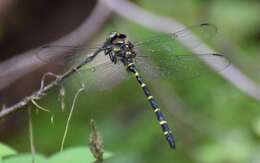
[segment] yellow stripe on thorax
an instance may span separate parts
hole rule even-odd
[[[129,63],[127,66],[128,68],[132,66],[133,65],[135,64],[133,63]]]
[[[150,96],[146,99],[150,100],[153,99],[153,96]]]

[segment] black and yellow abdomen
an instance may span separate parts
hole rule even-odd
[[[175,141],[170,129],[164,116],[160,110],[156,101],[152,95],[149,89],[146,85],[136,68],[135,64],[131,62],[127,66],[127,70],[135,75],[136,79],[143,90],[144,94],[146,95],[147,99],[149,102],[155,114],[165,136],[171,148],[175,149]]]

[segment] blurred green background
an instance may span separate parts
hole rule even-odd
[[[104,91],[86,91],[82,93],[77,101],[67,139],[64,148],[88,144],[89,124],[90,118],[94,118],[104,140],[105,149],[116,154],[105,162],[118,163],[134,163],[168,162],[189,163],[193,162],[200,163],[255,163],[260,162],[260,108],[259,102],[243,93],[212,71],[208,74],[194,79],[181,81],[171,80],[147,81],[162,110],[166,117],[176,139],[177,148],[174,152],[168,146],[153,113],[142,92],[134,79],[124,80],[121,84]],[[189,0],[185,1],[179,0],[139,0],[134,3],[145,9],[159,15],[175,19],[187,25],[198,24],[204,22],[208,22],[217,26],[222,39],[227,40],[233,44],[236,53],[229,53],[223,49],[219,50],[229,57],[233,63],[254,80],[259,81],[259,69],[260,33],[260,3],[256,0],[245,1],[241,0]],[[79,88],[78,82],[72,77],[65,82],[66,94],[66,111],[62,113],[58,99],[58,89],[56,88],[49,92],[39,103],[50,110],[54,116],[54,124],[50,122],[51,114],[43,112],[33,113],[33,122],[36,151],[49,155],[58,152],[65,127],[66,121],[75,91]],[[126,32],[133,38],[137,38],[144,33],[145,28],[117,16],[113,16],[95,42],[100,43],[112,31]],[[19,123],[24,124],[15,132],[1,140],[21,152],[29,152],[29,144],[26,113],[25,111]]]

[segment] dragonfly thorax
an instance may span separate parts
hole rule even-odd
[[[115,32],[111,33],[105,44],[106,48],[105,53],[105,55],[109,55],[110,58],[112,62],[116,64],[118,62],[116,61],[120,61],[125,65],[127,65],[130,61],[131,63],[133,59],[136,55],[134,48],[134,45],[128,40],[126,35],[120,33]]]

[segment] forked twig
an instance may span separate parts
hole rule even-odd
[[[37,108],[46,112],[51,112],[49,110],[44,108],[38,104],[35,100],[36,99],[32,99],[31,101]]]

